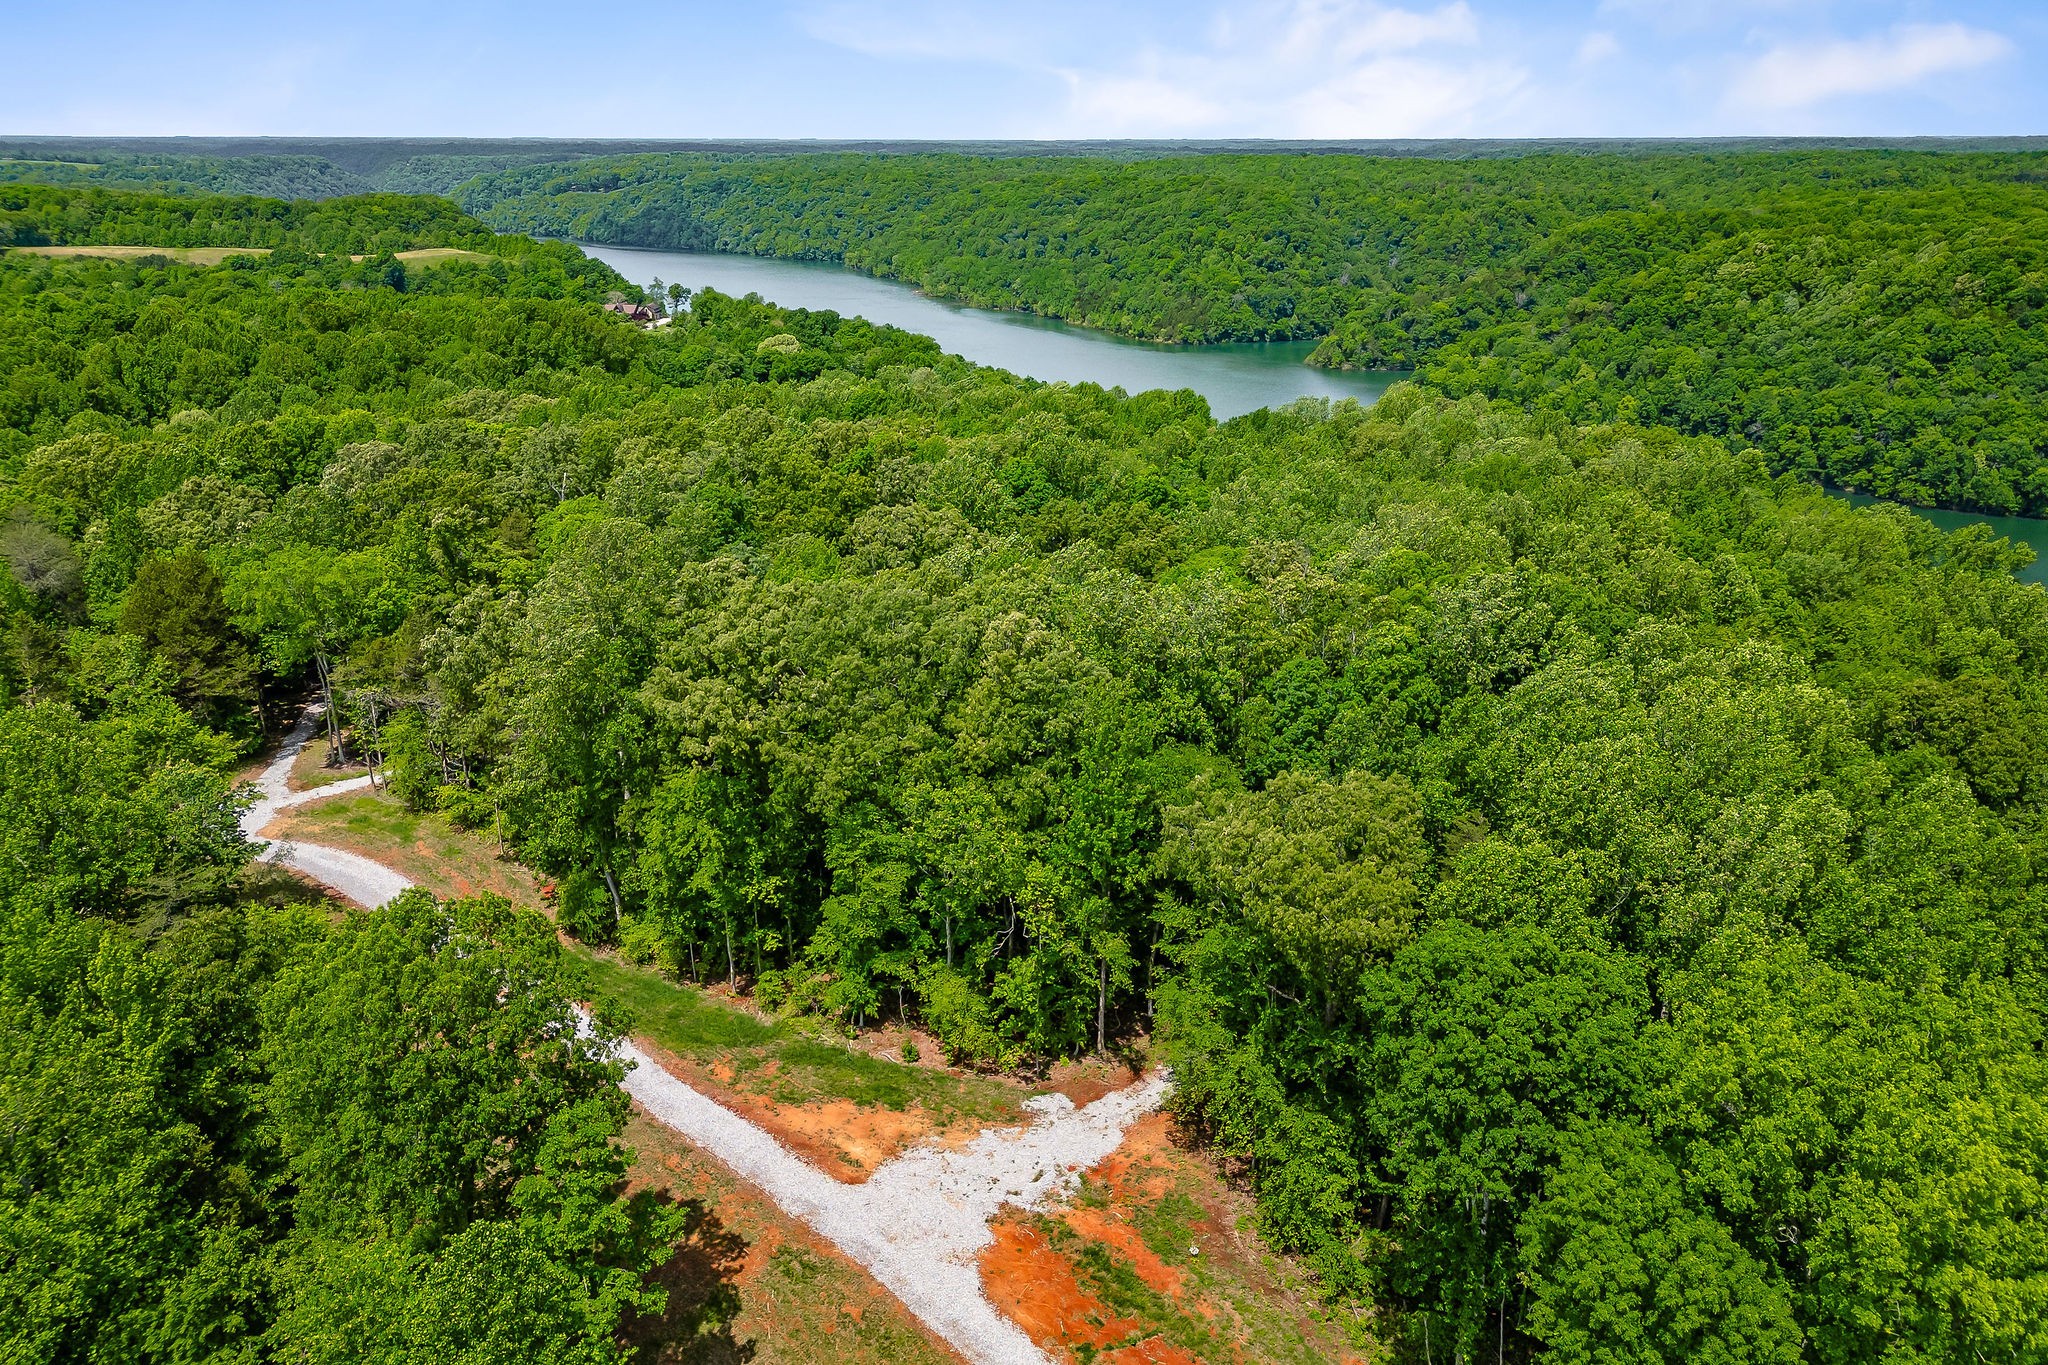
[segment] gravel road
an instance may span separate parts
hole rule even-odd
[[[413,884],[408,878],[368,858],[338,848],[282,841],[270,844],[262,857],[307,875],[368,908],[379,907]],[[368,774],[304,791],[291,791],[287,780],[294,760],[318,728],[321,712],[313,707],[288,734],[278,754],[257,779],[258,801],[242,816],[241,827],[252,840],[283,811],[313,801],[356,792],[372,786]]]
[[[1016,1325],[996,1311],[983,1292],[977,1255],[994,1240],[989,1223],[1005,1203],[1032,1209],[1072,1191],[1080,1175],[1116,1150],[1130,1124],[1158,1107],[1168,1085],[1162,1073],[1078,1109],[1059,1094],[1033,1100],[1034,1122],[1023,1128],[986,1130],[961,1150],[921,1146],[878,1168],[863,1185],[842,1184],[803,1161],[763,1130],[675,1078],[629,1043],[622,1054],[635,1064],[623,1086],[646,1111],[717,1157],[870,1272],[925,1324],[976,1365],[1053,1365]]]
[[[989,1302],[982,1289],[977,1257],[994,1240],[988,1224],[1005,1204],[1034,1209],[1073,1192],[1080,1174],[1113,1153],[1130,1125],[1159,1106],[1169,1085],[1161,1072],[1079,1109],[1057,1093],[1031,1099],[1032,1122],[1020,1128],[988,1129],[959,1150],[922,1145],[883,1165],[862,1185],[841,1184],[798,1157],[769,1133],[673,1076],[627,1040],[619,1050],[630,1066],[623,1087],[648,1113],[712,1155],[866,1269],[926,1326],[976,1365],[1054,1365],[1051,1359]],[[314,878],[368,907],[378,907],[412,884],[403,874],[356,854],[320,845],[277,843],[262,855]],[[368,776],[295,793],[287,788],[291,763],[319,725],[317,708],[300,721],[258,780],[259,800],[242,818],[251,838],[286,808],[368,787]]]

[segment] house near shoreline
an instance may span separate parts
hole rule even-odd
[[[624,301],[611,301],[604,305],[605,311],[616,314],[638,324],[649,325],[657,321],[660,315],[647,304]]]

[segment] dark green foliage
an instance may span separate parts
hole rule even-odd
[[[606,278],[539,253],[385,283],[379,271],[289,255],[216,269],[0,261],[4,490],[34,564],[76,563],[69,614],[17,574],[0,586],[14,648],[0,729],[0,871],[21,980],[2,1015],[23,1039],[10,1086],[110,1051],[62,1103],[110,1112],[108,1162],[182,1175],[136,1204],[175,1249],[69,1263],[44,1240],[10,1287],[43,1343],[98,1329],[132,1356],[172,1301],[227,1342],[263,1338],[302,1359],[400,1359],[443,1350],[575,1357],[636,1295],[646,1211],[595,1202],[616,1162],[610,1072],[561,1033],[572,982],[546,929],[495,907],[407,902],[315,936],[215,930],[222,944],[280,942],[165,998],[223,1000],[246,1049],[187,1052],[220,1078],[194,1117],[148,1097],[186,1084],[155,1042],[157,948],[128,933],[228,914],[242,857],[220,780],[231,749],[174,702],[179,655],[111,624],[163,618],[159,562],[200,554],[275,676],[389,700],[384,735],[408,799],[478,811],[557,883],[575,932],[853,1028],[900,1016],[929,1027],[956,1059],[1027,1064],[1157,1033],[1184,1123],[1249,1178],[1268,1234],[1437,1356],[1653,1361],[2037,1360],[2048,1350],[2047,976],[2048,593],[2013,581],[2010,546],[1825,497],[1744,445],[1399,386],[1371,410],[1305,403],[1219,425],[1181,398],[1038,385],[945,358],[929,340],[707,292],[657,332],[601,316]],[[79,1170],[50,1177],[70,1220],[124,1237],[121,1207]],[[245,1162],[258,1212],[187,1195],[183,1172]],[[189,566],[174,601],[209,600]]]
[[[93,188],[0,184],[0,246],[115,244],[176,247],[200,246],[297,247],[306,251],[368,253],[431,246],[487,246],[492,237],[443,199],[383,194],[319,201],[251,197],[145,195]]]
[[[110,155],[88,160],[0,159],[0,181],[101,187],[185,194],[244,195],[290,200],[316,200],[386,189],[401,193],[440,192],[464,178],[460,173],[439,184],[420,186],[410,183],[374,183],[313,155],[287,155],[237,157]],[[467,175],[497,166],[467,166]]]
[[[198,551],[189,549],[165,559],[151,559],[139,565],[119,616],[122,630],[134,634],[177,675],[172,690],[184,704],[218,728],[233,730],[244,720],[256,697],[256,661],[247,641],[231,622],[220,576]]]

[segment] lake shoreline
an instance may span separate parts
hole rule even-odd
[[[832,311],[932,337],[947,351],[977,363],[1045,382],[1086,383],[1132,392],[1191,390],[1201,396],[1218,422],[1307,398],[1372,403],[1408,371],[1333,371],[1304,363],[1319,341],[1185,343],[1143,341],[1020,310],[994,310],[935,297],[909,284],[827,261],[716,252],[690,252],[578,242],[577,247],[644,288],[657,278],[695,288],[707,286],[739,297],[751,292],[783,306]]]
[[[1191,390],[1201,396],[1218,422],[1307,397],[1370,404],[1394,384],[1412,378],[1413,371],[1360,371],[1311,366],[1305,362],[1320,341],[1187,343],[1143,341],[1024,310],[991,309],[934,296],[904,281],[871,274],[839,261],[575,242],[582,251],[645,287],[656,278],[741,296],[752,292],[785,307],[828,310],[925,335],[968,361],[1049,383],[1087,383],[1132,392]],[[1917,506],[1819,482],[1813,486],[1855,505],[1891,501],[1949,532],[1980,523],[2036,552],[2035,563],[2015,575],[2023,581],[2048,584],[2048,520]]]

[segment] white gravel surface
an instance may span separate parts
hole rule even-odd
[[[922,1322],[975,1365],[1054,1365],[1050,1358],[988,1301],[976,1260],[993,1239],[989,1224],[1006,1203],[1031,1210],[1072,1193],[1080,1175],[1115,1151],[1131,1123],[1159,1107],[1170,1082],[1163,1071],[1079,1109],[1056,1093],[1030,1100],[1033,1122],[1019,1128],[986,1130],[963,1148],[920,1146],[883,1165],[862,1185],[841,1184],[794,1154],[771,1134],[673,1076],[627,1040],[620,1053],[631,1064],[623,1087],[648,1113],[712,1155],[870,1272]],[[311,844],[277,843],[264,855],[329,885],[368,907],[380,906],[413,883],[394,870],[344,850]],[[318,727],[317,707],[303,718],[256,783],[262,795],[241,822],[252,838],[285,808],[366,788],[368,776],[295,793],[286,785],[292,761]]]
[[[1072,1192],[1080,1174],[1115,1151],[1131,1123],[1157,1108],[1168,1086],[1163,1072],[1079,1109],[1059,1094],[1033,1099],[1034,1122],[1023,1128],[986,1130],[963,1149],[920,1146],[877,1169],[863,1185],[840,1184],[793,1154],[770,1134],[681,1082],[628,1042],[622,1052],[634,1065],[623,1086],[650,1114],[713,1154],[874,1275],[926,1325],[977,1365],[1051,1365],[1051,1360],[1015,1324],[997,1312],[984,1294],[976,1259],[994,1239],[988,1224],[1005,1203],[1031,1209]]]
[[[379,907],[413,884],[408,878],[377,862],[345,850],[325,846],[281,841],[270,844],[261,856],[309,876],[369,908]],[[242,828],[249,837],[260,840],[260,831],[283,811],[311,801],[352,793],[372,786],[368,774],[303,791],[290,791],[288,780],[292,764],[320,724],[321,708],[313,707],[288,734],[278,754],[257,779],[258,799],[242,816]]]

